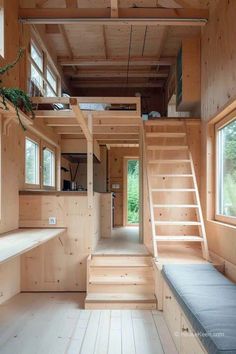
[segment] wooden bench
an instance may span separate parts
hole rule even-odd
[[[18,229],[14,231],[3,234],[0,237],[0,264],[9,261],[9,260],[18,256],[54,238],[62,236],[66,230],[65,228],[34,229],[30,228],[21,228],[23,229]]]

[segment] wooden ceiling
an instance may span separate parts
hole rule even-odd
[[[117,21],[115,23],[94,21],[74,23],[56,21],[56,23],[50,23],[46,22],[36,26],[44,26],[46,34],[66,77],[69,81],[72,88],[107,87],[133,87],[137,88],[150,87],[164,87],[169,75],[171,66],[175,61],[179,47],[183,38],[200,35],[200,25],[179,25],[175,23],[171,25],[157,25],[148,20],[144,23],[121,22]],[[80,9],[109,9],[112,18],[118,19],[120,9],[130,8],[134,9],[143,8],[154,11],[158,9],[184,9],[188,11],[192,9],[206,9],[208,5],[208,0],[79,0],[37,0],[31,7],[35,7],[35,11],[46,9],[69,9],[74,8],[74,12]],[[22,7],[28,8],[29,2],[23,0]]]

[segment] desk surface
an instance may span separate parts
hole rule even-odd
[[[0,235],[0,263],[5,262],[26,252],[54,238],[60,236],[64,234],[66,230],[65,228],[36,229],[28,228],[23,228]]]

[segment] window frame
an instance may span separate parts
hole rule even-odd
[[[24,153],[24,189],[27,190],[51,190],[56,190],[57,188],[57,162],[58,164],[57,157],[57,148],[52,145],[32,134],[27,132],[27,134],[25,134]],[[39,149],[38,158],[39,183],[37,184],[32,184],[26,183],[26,139],[33,141],[33,142],[38,144]],[[43,161],[43,149],[45,148],[51,151],[54,155],[54,186],[50,186],[44,185],[43,180],[43,174],[44,170]]]
[[[0,21],[1,19],[0,26],[0,58],[4,58],[5,56],[5,17],[4,4],[4,0],[0,0]]]
[[[57,175],[56,156],[56,150],[53,146],[42,140],[41,143],[41,181],[41,189],[46,190],[55,190],[56,188]],[[53,174],[54,184],[53,186],[45,185],[44,182],[44,162],[43,155],[44,149],[46,149],[53,153],[54,157],[54,170]]]
[[[54,94],[54,98],[60,95],[60,76],[56,69],[54,69],[49,56],[47,52],[42,47],[39,43],[34,36],[32,36],[29,47],[29,59],[30,63],[29,76],[29,82],[31,82],[31,66],[33,66],[36,71],[37,71],[42,80],[42,88],[38,87],[40,91],[42,90],[41,94],[45,97],[50,97],[52,96],[47,96],[47,91],[48,87]],[[37,51],[42,55],[43,65],[43,70],[39,67],[32,57],[31,49],[33,45]],[[50,83],[47,78],[47,70],[51,72],[51,75],[55,77],[56,83],[56,92]]]
[[[40,152],[40,139],[30,134],[28,134],[25,136],[24,145],[24,184],[27,189],[40,189],[40,159],[41,161]],[[27,183],[26,180],[26,140],[29,140],[38,145],[38,169],[37,167],[38,173],[38,183],[36,184]]]
[[[224,214],[219,214],[218,210],[219,208],[219,193],[220,173],[217,172],[220,171],[219,160],[220,156],[219,137],[219,132],[226,126],[236,120],[236,111],[233,115],[231,114],[225,117],[215,124],[215,199],[214,203],[215,215],[215,220],[221,222],[231,225],[236,225],[236,217],[223,215]]]

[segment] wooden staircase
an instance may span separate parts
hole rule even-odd
[[[85,309],[92,309],[156,309],[156,299],[154,293],[154,284],[152,260],[151,256],[129,255],[131,256],[119,255],[93,255],[88,258],[87,271],[87,295],[85,301]]]
[[[206,235],[200,202],[197,181],[192,156],[189,147],[185,120],[175,120],[157,121],[149,121],[145,123],[144,130],[144,151],[145,159],[144,164],[147,170],[147,179],[151,218],[154,256],[158,260],[158,244],[165,242],[184,242],[201,243],[203,257],[208,260],[209,256]]]

